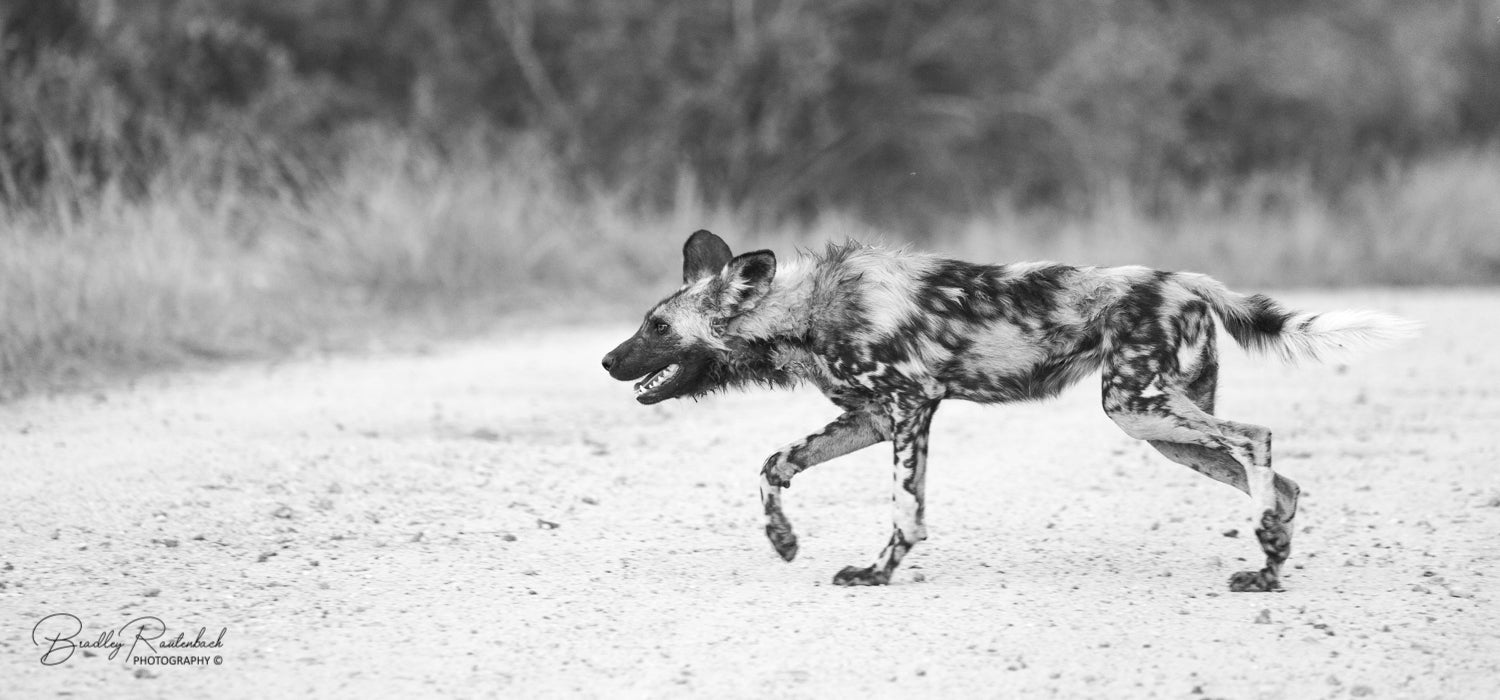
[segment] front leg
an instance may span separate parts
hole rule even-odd
[[[783,560],[790,561],[795,557],[798,548],[797,539],[781,507],[781,489],[789,487],[791,478],[807,468],[887,439],[888,433],[874,415],[864,410],[857,410],[844,413],[820,431],[782,448],[765,461],[761,474],[760,495],[766,518],[766,535]]]
[[[893,532],[887,543],[871,566],[862,568],[851,566],[844,568],[833,579],[835,585],[886,585],[892,573],[910,549],[918,542],[926,539],[925,516],[925,479],[928,432],[938,401],[896,405],[892,410],[891,421],[894,445]]]

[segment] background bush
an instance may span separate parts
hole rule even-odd
[[[56,183],[78,192],[112,185],[140,193],[158,173],[180,167],[203,183],[312,185],[348,154],[347,130],[377,124],[443,148],[472,147],[476,131],[497,147],[527,137],[541,141],[574,186],[620,190],[642,207],[669,207],[688,174],[704,198],[764,214],[805,217],[829,209],[851,210],[876,223],[919,224],[987,208],[998,195],[1023,206],[1088,207],[1099,189],[1122,182],[1152,206],[1166,206],[1179,194],[1289,171],[1331,198],[1359,178],[1385,175],[1422,154],[1492,140],[1500,121],[1500,4],[1493,0],[1203,3],[1186,0],[721,0],[706,2],[659,0],[144,0],[137,2],[11,0],[0,6],[4,62],[0,91],[0,196],[10,203],[34,203]]]
[[[671,283],[683,234],[703,226],[722,231],[736,247],[811,248],[845,237],[903,242],[976,260],[1059,259],[1081,264],[1140,264],[1210,273],[1233,285],[1495,283],[1500,272],[1500,0],[1255,0],[701,0],[0,0],[0,398],[185,363],[357,347],[530,320],[548,323],[578,317],[629,319]]]

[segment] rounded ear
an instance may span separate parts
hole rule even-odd
[[[706,230],[698,230],[687,239],[683,249],[684,258],[683,277],[684,284],[689,284],[718,273],[732,258],[731,250],[721,238]]]
[[[777,263],[774,253],[769,250],[759,250],[734,257],[724,269],[720,305],[726,315],[736,315],[750,310],[770,291],[776,272]]]

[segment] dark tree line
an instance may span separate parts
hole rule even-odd
[[[370,134],[400,133],[458,155],[480,145],[501,156],[514,141],[542,142],[577,186],[623,190],[644,207],[668,203],[684,171],[709,198],[779,215],[801,215],[834,206],[886,221],[968,211],[1002,195],[1030,207],[1086,204],[1095,190],[1123,182],[1147,199],[1265,173],[1296,172],[1333,197],[1342,185],[1438,149],[1492,142],[1500,124],[1500,6],[1495,0],[1264,0],[1229,2],[1182,0],[518,0],[0,0],[0,201],[19,207],[44,201],[56,190],[85,194],[109,187],[137,196],[165,176],[209,186],[305,190],[331,174],[350,149],[371,146]]]

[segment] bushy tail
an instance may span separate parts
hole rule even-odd
[[[1344,310],[1320,313],[1303,312],[1287,309],[1268,297],[1258,294],[1246,296],[1229,290],[1221,283],[1204,275],[1185,273],[1176,276],[1185,288],[1209,303],[1233,338],[1248,351],[1275,355],[1287,363],[1305,360],[1319,361],[1344,356],[1358,350],[1378,348],[1418,334],[1422,324],[1385,313],[1365,310]]]

